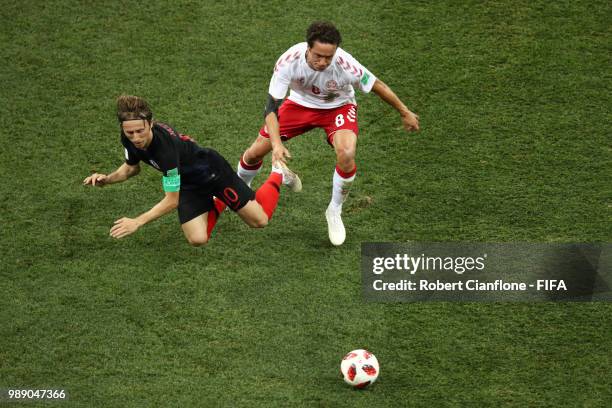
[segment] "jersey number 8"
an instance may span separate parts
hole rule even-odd
[[[342,114],[340,114],[336,116],[335,121],[336,126],[339,127],[343,126],[345,122],[344,118]]]

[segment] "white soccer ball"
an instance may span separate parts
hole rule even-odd
[[[359,388],[364,388],[376,381],[380,372],[379,364],[377,359],[373,354],[366,350],[362,349],[357,349],[346,354],[341,362],[341,372],[345,382],[354,387]]]

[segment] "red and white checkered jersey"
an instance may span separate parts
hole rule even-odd
[[[355,95],[355,87],[366,93],[370,92],[374,84],[376,77],[347,52],[338,47],[330,65],[323,71],[312,70],[306,61],[307,42],[303,42],[295,45],[288,49],[278,60],[274,68],[274,72],[269,87],[269,94],[276,99],[282,99],[286,96],[287,90],[291,89],[289,99],[305,107],[326,109],[335,108],[350,103],[356,104]]]

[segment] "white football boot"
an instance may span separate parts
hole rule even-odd
[[[302,192],[302,184],[301,180],[297,174],[291,170],[284,163],[280,162],[273,164],[273,171],[280,172],[282,175],[282,184],[286,185],[292,192]]]
[[[328,233],[330,241],[333,245],[338,246],[342,245],[346,238],[346,233],[341,216],[342,207],[336,207],[330,204],[327,209],[325,213],[328,226]]]

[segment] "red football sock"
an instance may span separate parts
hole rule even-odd
[[[282,182],[282,175],[278,173],[272,172],[266,181],[256,192],[256,201],[261,205],[269,220],[271,219],[278,202],[280,191],[280,186]]]
[[[208,212],[207,221],[207,236],[210,240],[211,234],[218,219],[221,214],[225,209],[226,205],[223,201],[216,198],[213,198],[215,207]]]

